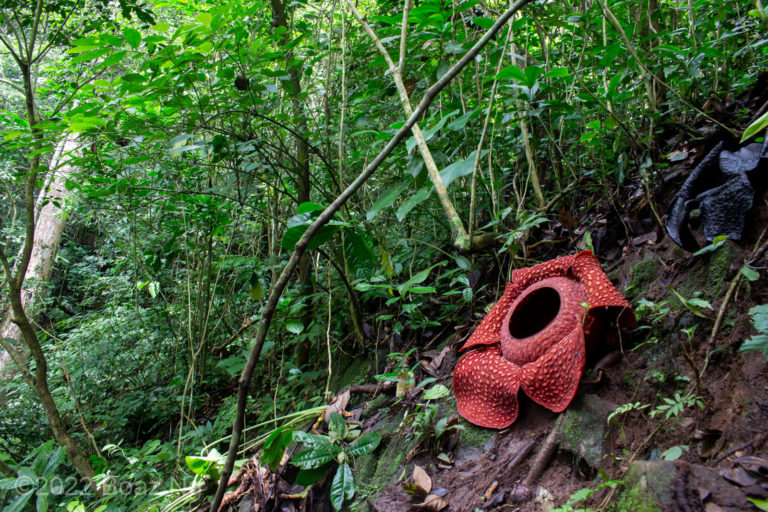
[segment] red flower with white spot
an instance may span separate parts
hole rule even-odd
[[[482,321],[462,349],[475,348],[459,359],[454,372],[453,383],[459,414],[472,423],[488,428],[505,428],[517,419],[519,410],[517,394],[521,387],[532,400],[557,413],[566,409],[574,397],[586,363],[586,351],[602,339],[607,330],[616,327],[631,327],[635,321],[634,315],[626,300],[621,296],[604,273],[594,255],[587,250],[574,255],[560,258],[527,268],[514,270],[503,295]]]

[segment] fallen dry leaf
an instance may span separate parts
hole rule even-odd
[[[331,404],[327,406],[324,415],[324,421],[328,423],[331,413],[336,412],[343,415],[346,411],[345,410],[350,398],[350,392],[348,388],[346,391],[336,396]]]
[[[425,499],[423,503],[412,505],[411,510],[414,511],[419,511],[438,512],[442,510],[448,506],[448,502],[441,497],[434,494],[429,494]]]
[[[424,469],[420,465],[415,465],[414,470],[412,476],[413,482],[422,488],[427,495],[432,489],[432,483],[431,479]]]

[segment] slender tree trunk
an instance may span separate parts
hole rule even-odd
[[[297,192],[297,203],[301,204],[310,200],[311,189],[309,163],[309,149],[306,138],[307,132],[307,125],[301,100],[301,74],[299,69],[290,63],[293,59],[293,53],[289,51],[285,56],[285,60],[289,76],[290,92],[293,111],[293,123],[299,136],[295,136],[296,167],[294,180]],[[287,42],[290,33],[285,10],[285,4],[280,0],[271,0],[272,12],[272,23],[275,28],[283,27],[285,29],[281,47]],[[309,295],[314,291],[311,281],[311,261],[308,254],[304,254],[299,263],[298,277],[301,293]],[[296,367],[301,368],[308,363],[311,349],[310,341],[306,339],[299,344],[297,354]],[[307,308],[302,319],[304,324],[308,325],[312,318],[311,308]]]
[[[60,208],[66,198],[65,179],[76,170],[68,162],[70,153],[77,147],[77,135],[71,134],[59,142],[51,164],[51,173],[47,187],[40,191],[36,204],[35,236],[28,267],[23,280],[35,284],[21,290],[21,305],[27,311],[41,301],[45,294],[45,283],[49,280],[65,224],[65,219]],[[21,350],[22,334],[19,326],[11,321],[13,312],[10,308],[0,330],[0,337],[12,340],[25,357],[27,350]],[[3,350],[0,354],[0,373],[11,363],[10,353]],[[21,253],[17,260],[21,259]]]

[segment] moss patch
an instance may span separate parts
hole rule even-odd
[[[661,265],[660,261],[656,259],[645,259],[634,265],[630,272],[631,278],[630,283],[625,292],[627,297],[631,299],[635,297],[642,291],[646,289],[655,279]]]
[[[731,273],[731,267],[733,263],[740,255],[740,251],[738,247],[731,243],[725,243],[716,249],[711,255],[707,268],[706,283],[706,287],[703,291],[705,296],[710,299],[718,296],[723,292]]]
[[[400,419],[397,415],[390,415],[381,420],[374,429],[382,434],[382,441],[378,449],[370,454],[362,456],[356,458],[353,470],[356,486],[358,490],[355,503],[350,506],[350,510],[361,511],[368,510],[368,500],[374,499],[404,468],[406,455],[415,447],[418,441],[414,437],[405,436],[397,431]]]
[[[658,461],[654,462],[636,461],[631,467],[623,481],[624,490],[623,490],[614,506],[610,508],[611,512],[659,512],[664,509],[664,503],[671,503],[671,485],[677,474],[675,463],[668,461]]]
[[[346,387],[355,384],[363,383],[367,381],[368,375],[371,369],[372,363],[364,358],[354,360],[347,365],[338,365],[342,367],[346,366],[346,368],[339,378],[333,382],[333,389],[337,392]]]

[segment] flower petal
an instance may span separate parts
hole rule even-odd
[[[502,296],[485,316],[461,350],[464,351],[471,347],[481,345],[491,345],[500,341],[499,333],[502,322],[511,305],[519,294],[520,291],[510,283],[508,283]]]
[[[572,269],[574,277],[583,285],[590,309],[590,314],[598,316],[600,322],[609,320],[616,322],[622,327],[632,327],[635,323],[635,317],[628,303],[615,288],[603,271],[596,257],[590,251],[582,251],[574,257]],[[603,308],[604,313],[593,312],[596,308]]]
[[[466,354],[459,359],[454,372],[453,383],[459,414],[470,422],[483,427],[500,429],[509,426],[517,419],[519,408],[517,397],[520,384],[520,368],[502,358],[501,349],[497,345],[475,350]]]
[[[526,394],[533,400],[543,406],[555,412],[561,412],[566,409],[574,397],[586,363],[584,334],[579,324],[571,333],[551,348],[539,359],[522,367],[522,374],[521,385]]]

